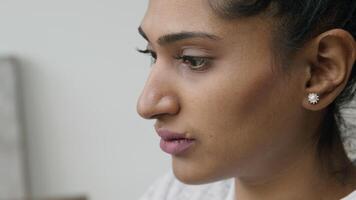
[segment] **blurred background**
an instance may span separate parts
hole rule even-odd
[[[62,198],[100,200],[137,200],[149,186],[161,175],[170,169],[170,156],[159,149],[159,138],[153,128],[154,121],[143,120],[136,112],[136,103],[149,73],[150,57],[137,54],[135,48],[145,48],[147,42],[139,36],[137,29],[146,10],[147,1],[89,0],[63,0],[59,1],[39,0],[24,1],[16,0],[0,0],[0,170],[0,200],[54,199],[58,200]],[[349,131],[344,135],[350,138],[344,142],[351,159],[356,160],[356,135]],[[354,110],[344,112],[356,129],[356,119]],[[356,98],[353,105],[356,109]]]
[[[99,1],[81,0],[63,0],[59,1],[37,0],[26,1],[14,0],[0,0],[0,7],[0,153],[0,200],[17,199],[28,197],[69,197],[84,196],[92,200],[137,199],[158,176],[170,168],[170,157],[159,149],[159,138],[153,128],[154,121],[147,121],[140,118],[136,112],[136,102],[149,72],[150,58],[138,54],[134,49],[146,47],[146,42],[137,34],[137,29],[145,12],[147,1],[128,1],[106,0]]]

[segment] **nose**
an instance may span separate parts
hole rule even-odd
[[[163,75],[163,71],[156,70],[152,70],[150,76],[146,82],[146,84],[138,100],[137,105],[137,113],[142,117],[146,119],[153,119],[163,115],[174,115],[178,113],[180,108],[178,98],[174,90],[174,85],[171,78],[167,75]]]

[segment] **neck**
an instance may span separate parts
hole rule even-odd
[[[282,161],[276,165],[270,166],[266,165],[262,167],[265,169],[273,169],[268,171],[264,171],[263,175],[244,177],[235,177],[235,198],[239,200],[255,200],[262,199],[266,200],[291,199],[321,199],[326,200],[339,199],[345,196],[355,190],[356,185],[355,181],[352,182],[345,179],[345,175],[344,173],[348,173],[349,180],[355,180],[356,176],[355,168],[350,161],[348,161],[346,154],[340,151],[341,155],[335,156],[342,159],[341,163],[345,163],[342,167],[347,170],[333,170],[338,172],[343,171],[343,174],[331,173],[330,169],[326,167],[318,157],[316,150],[311,150],[311,149],[300,151],[298,155],[292,156],[294,158],[287,161]],[[348,162],[342,162],[346,160]]]

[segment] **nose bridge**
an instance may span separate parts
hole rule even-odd
[[[150,73],[143,90],[138,100],[137,105],[137,111],[143,118],[150,119],[156,116],[164,114],[172,114],[176,113],[179,109],[179,107],[176,95],[174,91],[174,86],[172,78],[169,73],[169,71],[164,67],[160,66],[158,62],[153,67]]]

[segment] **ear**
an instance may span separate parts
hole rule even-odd
[[[356,45],[355,41],[350,33],[341,29],[333,29],[323,33],[312,40],[308,48],[309,55],[308,73],[305,85],[305,92],[303,102],[303,107],[310,110],[320,110],[325,108],[332,103],[343,90],[347,83],[353,66],[355,62],[356,54]],[[318,93],[320,101],[316,104],[311,104],[308,100],[308,93]]]

